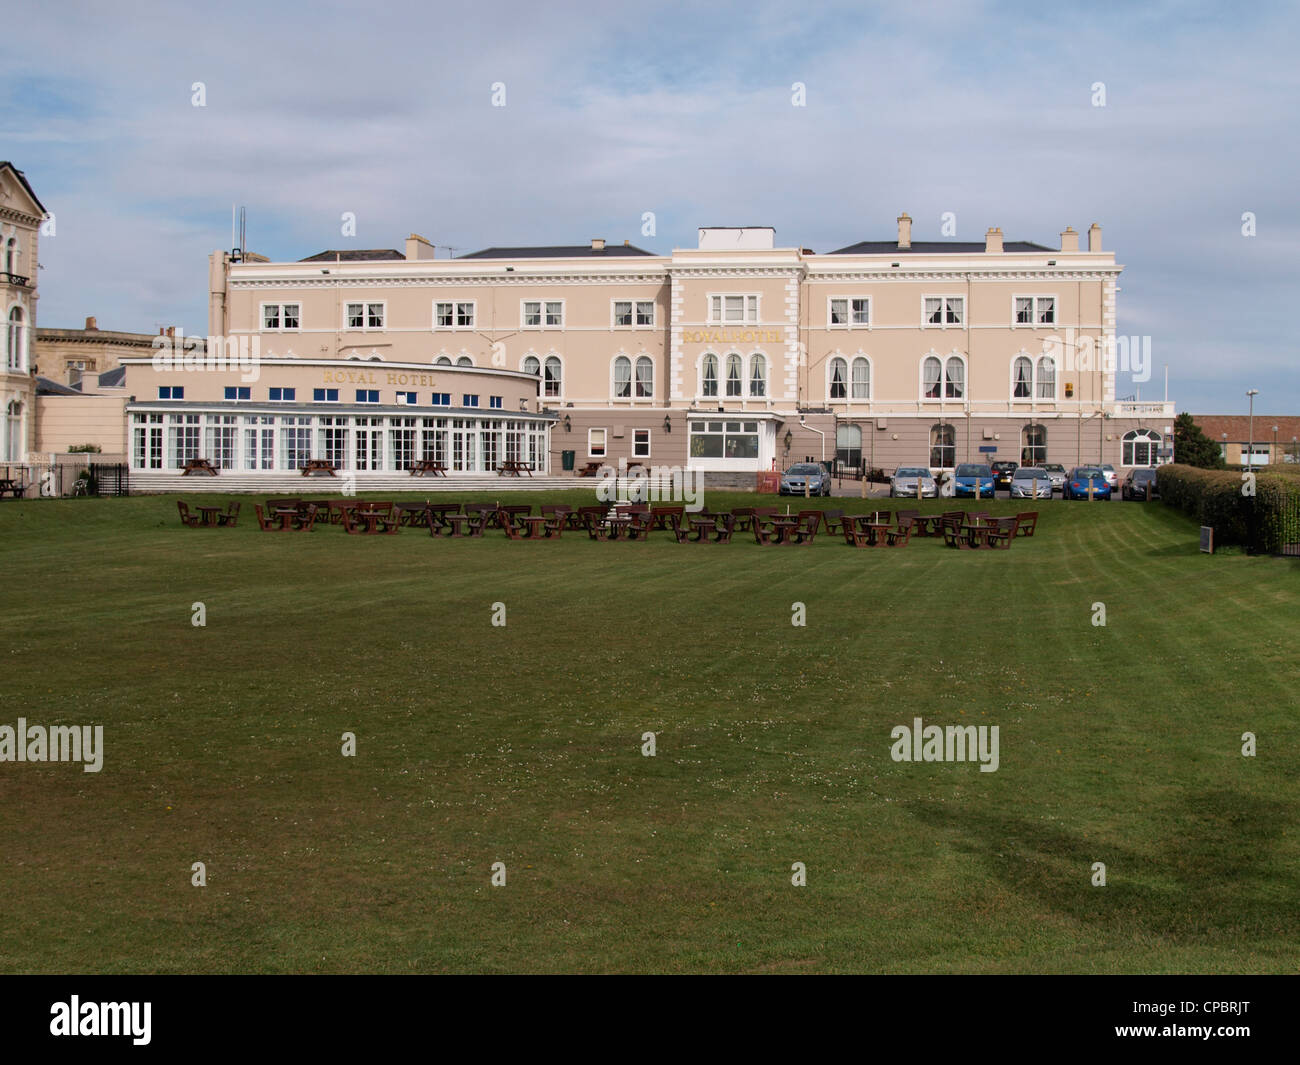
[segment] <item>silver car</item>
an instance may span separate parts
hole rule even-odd
[[[1119,488],[1119,481],[1117,473],[1113,465],[1109,464],[1104,464],[1099,467],[1102,471],[1105,477],[1107,483],[1113,492]]]
[[[1064,492],[1065,483],[1067,474],[1063,465],[1050,463],[1040,466],[1051,480],[1054,490]]]
[[[918,482],[922,498],[938,498],[938,487],[928,467],[899,467],[891,478],[890,496],[900,498],[916,498]]]
[[[1017,468],[1013,474],[1010,489],[1010,498],[1050,499],[1053,494],[1053,484],[1048,472],[1042,467],[1022,467]]]

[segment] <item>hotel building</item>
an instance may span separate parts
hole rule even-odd
[[[903,214],[894,240],[859,242],[827,253],[778,245],[772,228],[701,228],[697,246],[661,256],[628,244],[493,248],[443,260],[421,236],[408,237],[404,250],[328,251],[294,263],[219,251],[210,257],[209,331],[228,351],[259,351],[256,379],[238,368],[157,370],[148,359],[123,357],[133,487],[159,487],[190,458],[203,457],[240,474],[289,474],[307,457],[326,458],[357,474],[358,486],[386,484],[420,458],[441,461],[455,477],[492,472],[503,459],[519,459],[548,474],[619,460],[708,471],[710,483],[752,486],[755,474],[806,458],[890,469],[903,464],[947,468],[966,461],[1150,464],[1171,457],[1173,404],[1117,401],[1114,351],[1119,264],[1102,246],[1100,226],[1062,232],[1058,247],[1006,240],[992,228],[982,242],[911,241],[911,218]]]
[[[47,213],[22,173],[7,161],[0,161],[0,310],[4,314],[0,327],[0,464],[24,464],[33,441],[35,421],[33,415],[36,389],[31,367],[30,343],[36,315],[39,230]]]

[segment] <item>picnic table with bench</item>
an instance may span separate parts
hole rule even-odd
[[[414,463],[409,471],[411,476],[422,476],[429,475],[446,477],[447,471],[444,464],[435,460],[423,459]]]
[[[598,461],[589,461],[581,469],[577,471],[576,476],[581,477],[596,477],[605,463]]]
[[[0,478],[0,496],[9,495],[14,498],[21,498],[25,492],[25,484],[20,480],[9,478]]]
[[[309,459],[305,460],[301,468],[302,476],[325,474],[332,477],[336,476],[337,464],[325,459]]]
[[[735,515],[729,512],[704,512],[698,515],[688,515],[686,525],[679,525],[675,532],[678,543],[730,543],[735,529],[736,521]]]
[[[496,471],[499,476],[513,476],[517,477],[526,473],[531,478],[533,471],[533,467],[532,463],[524,462],[517,460],[511,460],[507,459],[502,461],[498,466]]]
[[[212,476],[218,475],[218,469],[211,461],[205,458],[194,458],[186,460],[182,467],[182,476],[187,476],[196,473],[203,473]]]
[[[192,514],[187,504],[183,501],[178,500],[177,504],[181,522],[188,527],[236,527],[241,503],[235,500],[226,506],[200,505],[195,507],[197,514]]]

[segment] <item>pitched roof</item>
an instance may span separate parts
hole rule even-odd
[[[370,249],[368,250],[326,250],[298,261],[301,262],[345,262],[405,260],[405,255],[393,249]]]
[[[913,241],[908,248],[900,248],[896,241],[864,241],[824,254],[845,254],[868,255],[970,253],[983,253],[986,248],[985,242],[933,241]],[[1005,241],[1003,248],[1004,252],[1052,252],[1058,250],[1035,243],[1024,241]]]
[[[80,390],[39,375],[36,378],[36,395],[82,395]]]
[[[22,171],[18,170],[11,162],[0,160],[0,172],[7,168],[15,175],[27,193],[39,208],[42,214],[48,213],[30,185],[24,175]]]
[[[1217,442],[1222,441],[1225,431],[1231,443],[1248,442],[1252,431],[1251,420],[1248,415],[1210,415],[1192,414],[1193,420],[1209,438]],[[1272,426],[1278,426],[1278,444],[1290,444],[1292,437],[1300,437],[1300,416],[1280,416],[1256,413],[1253,419],[1254,443],[1271,443],[1273,438]]]
[[[119,366],[98,375],[98,387],[119,387],[124,386],[126,370],[125,366]]]
[[[602,249],[594,249],[588,244],[583,245],[522,247],[492,247],[456,257],[462,259],[505,259],[603,257],[654,256],[655,253],[630,245],[607,245]]]

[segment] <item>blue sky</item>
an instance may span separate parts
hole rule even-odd
[[[663,252],[694,244],[697,225],[771,224],[780,243],[825,251],[864,239],[890,239],[901,210],[914,217],[914,239],[939,239],[942,214],[956,213],[958,239],[981,240],[986,227],[1053,246],[1063,228],[1099,222],[1122,265],[1119,332],[1152,336],[1153,379],[1139,386],[1121,377],[1118,394],[1160,398],[1165,363],[1179,410],[1244,413],[1246,388],[1258,388],[1257,413],[1300,413],[1300,377],[1289,323],[1300,262],[1297,195],[1300,11],[1294,5],[921,3],[898,4],[305,4],[217,6],[48,4],[25,11],[24,31],[0,39],[0,155],[21,168],[56,219],[57,234],[43,242],[38,324],[76,327],[92,313],[104,328],[149,332],[166,323],[206,333],[207,254],[229,245],[231,203],[247,206],[250,249],[291,260],[334,246],[397,247],[409,231],[463,251],[496,244],[580,243],[598,235]],[[356,213],[357,237],[340,236],[341,213]],[[807,85],[807,107],[790,106],[793,82]],[[492,83],[506,84],[506,107],[491,106]],[[206,84],[206,107],[191,106],[193,82]],[[644,211],[656,213],[656,235],[641,236]],[[1255,213],[1256,236],[1243,237],[1241,215]],[[1106,107],[1093,107],[1093,83],[1105,83]]]

